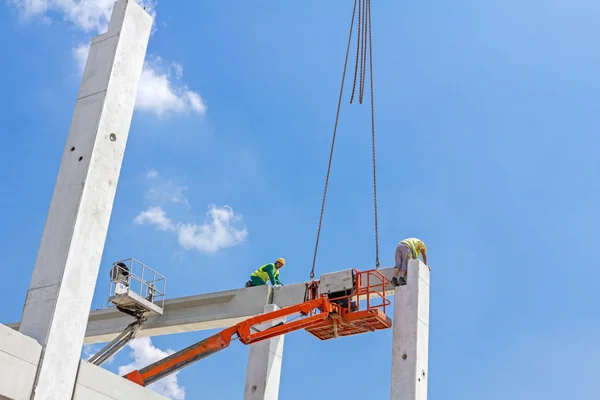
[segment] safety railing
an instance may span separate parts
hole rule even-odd
[[[164,305],[166,286],[166,279],[164,276],[148,266],[134,258],[128,258],[114,263],[110,273],[111,280],[109,298],[121,294],[132,292],[144,299],[155,304],[162,309]]]
[[[373,309],[380,308],[385,315],[386,311],[386,307],[390,305],[391,301],[386,297],[386,289],[390,282],[379,270],[370,270],[362,272],[357,271],[357,287],[358,289],[356,294],[358,309],[360,310],[361,299],[366,298],[366,309],[370,310]]]
[[[391,301],[386,297],[386,288],[390,282],[379,270],[360,271],[353,268],[354,290],[350,293],[343,296],[337,296],[334,298],[329,298],[331,302],[341,307],[343,313],[355,312],[363,310],[371,310],[379,308],[385,315],[387,306],[391,305]]]
[[[353,276],[354,290],[348,290],[349,294],[332,297],[326,295],[330,301],[340,307],[341,311],[344,313],[354,312],[364,310],[370,310],[379,308],[385,314],[387,308],[391,303],[386,294],[386,289],[391,282],[378,270],[361,271],[353,269]],[[304,301],[314,300],[319,296],[319,281],[313,281],[308,284],[306,288]],[[319,312],[314,310],[308,315],[312,315]]]

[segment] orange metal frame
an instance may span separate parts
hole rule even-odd
[[[354,291],[351,295],[329,299],[326,294],[314,299],[309,299],[303,303],[253,317],[241,322],[189,347],[144,368],[131,372],[123,377],[142,386],[146,386],[195,362],[229,346],[235,334],[243,344],[247,345],[302,329],[323,340],[372,331],[391,327],[391,320],[385,315],[385,311],[390,302],[386,297],[385,290],[389,282],[379,271],[373,270],[362,272],[353,269],[355,276]],[[255,326],[289,317],[298,314],[288,322],[281,322],[259,331]],[[366,300],[366,309],[360,310],[360,300]],[[338,303],[347,298],[347,307],[343,307]],[[353,311],[351,305],[354,300],[357,308]],[[298,316],[302,319],[295,320]]]

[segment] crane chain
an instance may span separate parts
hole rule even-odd
[[[373,69],[372,44],[372,30],[370,0],[360,0],[358,18],[359,22],[357,30],[358,34],[355,70],[354,75],[354,83],[350,103],[353,103],[355,93],[357,77],[360,63],[359,104],[363,104],[364,94],[367,58],[367,45],[368,43],[369,55],[370,93],[371,95],[371,122],[372,144],[373,176],[374,212],[376,259],[376,270],[380,265],[379,257],[378,228],[377,182],[376,157],[375,120],[374,111],[374,92]]]
[[[375,234],[376,256],[376,269],[380,268],[379,251],[378,218],[377,189],[377,180],[376,157],[375,117],[374,92],[373,64],[372,35],[370,0],[366,0],[367,10],[367,14],[369,42],[369,62],[371,110],[372,149],[373,171],[373,184],[374,206],[374,224]]]
[[[370,83],[371,103],[372,149],[373,163],[374,195],[375,231],[376,253],[376,268],[378,269],[380,265],[379,259],[378,226],[376,167],[375,136],[374,103],[373,73],[372,60],[372,34],[371,23],[370,0],[355,0],[350,27],[339,96],[330,152],[319,221],[316,241],[310,277],[311,282],[314,279],[316,262],[321,231],[327,195],[328,186],[338,125],[348,61],[357,8],[358,8],[357,29],[358,33],[357,44],[356,62],[355,66],[353,87],[350,102],[352,105],[354,99],[357,81],[357,77],[360,76],[359,85],[359,103],[362,104],[364,96],[367,56],[367,43],[369,48]],[[367,30],[368,32],[368,43],[367,40]]]

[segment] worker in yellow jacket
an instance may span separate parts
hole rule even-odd
[[[266,264],[257,269],[254,273],[251,274],[250,280],[246,282],[246,287],[258,286],[263,285],[270,281],[273,287],[279,287],[283,285],[279,278],[279,271],[285,264],[285,260],[282,258],[278,258],[275,263]]]
[[[395,271],[394,276],[391,281],[392,284],[396,286],[402,285],[406,285],[406,280],[407,268],[409,259],[418,259],[421,254],[424,262],[427,266],[427,249],[424,243],[420,239],[414,238],[408,238],[401,241],[397,246],[395,252]],[[399,273],[401,276],[398,278]]]

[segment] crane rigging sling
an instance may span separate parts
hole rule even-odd
[[[371,0],[355,0],[350,27],[343,71],[331,146],[319,221],[310,279],[314,280],[316,262],[329,181],[341,106],[348,61],[350,51],[355,20],[357,21],[356,61],[354,73],[354,79],[350,103],[353,104],[358,79],[358,96],[359,104],[363,103],[366,76],[368,63],[369,67],[370,87],[371,121],[373,176],[374,217],[376,269],[380,266],[379,256],[378,229],[377,186],[376,161],[375,130],[374,97],[372,41],[371,14]]]

